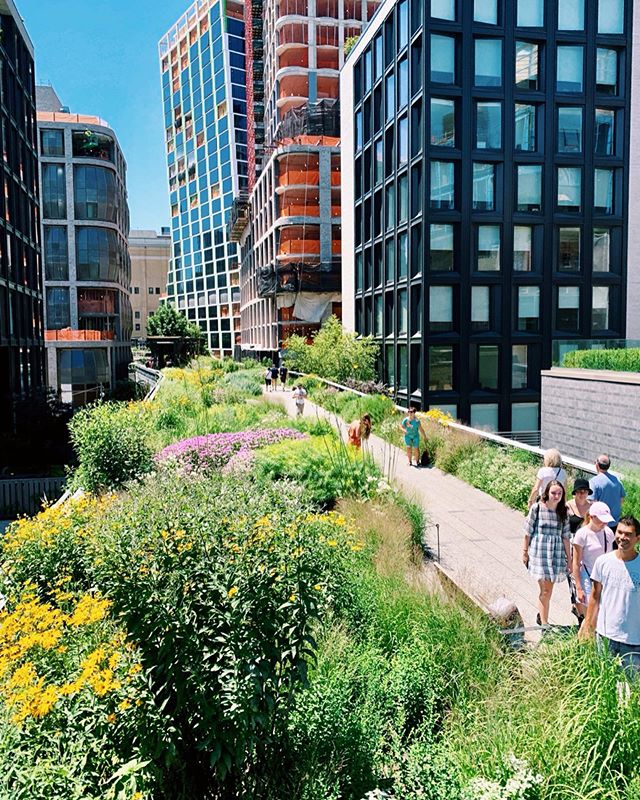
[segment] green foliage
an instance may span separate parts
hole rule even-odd
[[[150,471],[152,467],[152,451],[147,443],[148,425],[148,416],[142,404],[121,404],[110,402],[91,405],[77,412],[69,424],[71,439],[78,458],[78,467],[72,478],[72,485],[91,492],[118,488]]]
[[[197,339],[201,338],[202,334],[198,326],[188,321],[185,315],[180,312],[168,303],[164,303],[159,306],[157,311],[149,315],[147,322],[147,334],[150,336],[163,336],[192,337]]]
[[[374,497],[378,490],[379,472],[373,461],[354,449],[346,446],[332,438],[315,436],[308,440],[289,440],[258,450],[255,457],[255,471],[259,478],[274,480],[290,479],[304,486],[306,496],[315,504],[331,504],[339,497]]]
[[[393,401],[388,397],[381,395],[374,395],[360,396],[347,391],[341,392],[329,387],[314,393],[313,400],[318,402],[326,408],[342,417],[346,421],[351,422],[352,420],[361,418],[363,414],[368,413],[371,417],[373,424],[378,425],[387,417],[395,414],[395,407]]]
[[[344,54],[346,58],[357,42],[360,36],[350,36],[345,40],[344,47]]]
[[[312,345],[308,345],[301,336],[291,336],[287,341],[287,362],[292,369],[302,372],[315,374],[321,377],[338,382],[351,378],[367,381],[375,378],[379,347],[372,337],[357,338],[355,333],[343,331],[341,322],[333,315],[322,326],[314,336]]]
[[[255,369],[242,369],[242,370],[231,372],[225,375],[225,384],[247,395],[254,396],[261,396],[263,384],[262,372]]]
[[[631,372],[640,372],[640,348],[628,348],[626,349],[604,349],[571,351],[564,356],[563,367]]]

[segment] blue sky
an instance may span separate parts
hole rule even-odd
[[[36,73],[38,82],[51,82],[62,101],[72,112],[97,115],[108,121],[116,132],[128,164],[127,177],[132,228],[157,229],[170,223],[164,149],[164,135],[157,44],[160,38],[191,4],[191,0],[108,0],[94,3],[76,0],[15,0],[36,49]]]

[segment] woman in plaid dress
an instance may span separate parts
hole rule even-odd
[[[540,500],[531,506],[524,523],[524,537],[523,562],[533,577],[537,578],[539,586],[539,611],[536,622],[540,625],[548,625],[549,606],[554,584],[566,580],[570,558],[570,530],[566,505],[564,487],[558,480],[552,480],[547,486]]]

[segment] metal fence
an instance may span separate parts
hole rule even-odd
[[[63,493],[66,477],[39,477],[35,478],[5,479],[0,480],[0,519],[14,519],[22,515],[34,515],[40,511],[43,503],[56,501]]]

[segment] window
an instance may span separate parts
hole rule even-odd
[[[402,0],[398,5],[397,11],[398,31],[398,48],[401,49],[407,45],[408,41],[408,0]]]
[[[120,279],[123,262],[123,253],[116,233],[112,229],[78,226],[76,230],[76,267],[78,280],[102,280],[116,282]]]
[[[500,227],[496,225],[482,225],[478,227],[478,244],[477,267],[477,271],[500,271],[500,266],[501,243],[500,234]]]
[[[139,311],[135,311],[134,314],[134,318],[136,319],[140,319],[141,317],[141,312]]]
[[[615,151],[614,139],[615,127],[615,112],[612,110],[597,108],[595,112],[595,153],[598,155],[614,155]]]
[[[153,287],[149,287],[148,289],[148,293],[151,295],[154,294],[154,290]]]
[[[453,389],[453,346],[431,346],[429,349],[429,391],[448,391]]]
[[[489,24],[498,24],[498,15],[497,0],[474,0],[474,21]]]
[[[155,294],[157,295],[161,293],[161,288],[159,287],[155,287]]]
[[[395,73],[390,73],[385,80],[385,117],[387,122],[394,119],[396,111],[395,92]]]
[[[594,213],[599,214],[614,214],[614,171],[609,169],[595,169],[594,174]]]
[[[605,286],[594,286],[592,290],[592,332],[605,331],[609,329],[609,287]]]
[[[405,222],[408,218],[408,207],[409,203],[408,184],[408,179],[406,173],[398,178],[398,223]]]
[[[453,330],[453,288],[450,286],[431,286],[429,289],[429,329],[433,332],[447,332]]]
[[[611,231],[607,228],[594,228],[593,235],[593,272],[610,272],[610,266]]]
[[[408,270],[408,237],[406,233],[403,233],[398,236],[398,279],[406,278]]]
[[[138,295],[140,292],[140,290],[138,286],[137,286],[133,288],[134,294]]]
[[[536,106],[521,104],[515,104],[515,151],[532,152],[536,150]]]
[[[541,211],[542,165],[517,165],[517,211]]]
[[[556,329],[560,331],[573,332],[578,332],[579,326],[580,289],[576,286],[559,286],[557,290]]]
[[[402,164],[407,163],[409,156],[409,147],[408,118],[405,116],[398,121],[397,136],[398,134],[398,164]]]
[[[422,99],[412,105],[411,112],[411,153],[412,157],[421,152],[423,144],[422,140],[423,136],[422,125]]]
[[[141,325],[140,323],[136,323],[135,325],[135,329],[136,331],[140,331],[141,329]]]
[[[83,131],[74,131],[72,134],[72,152],[74,157],[78,157],[91,158],[110,161],[114,161],[114,140],[109,136],[88,130]]]
[[[374,334],[377,336],[383,336],[383,299],[382,295],[376,295],[374,299]]]
[[[558,30],[565,31],[582,31],[584,28],[584,0],[558,0]]]
[[[576,227],[560,227],[558,234],[558,271],[580,271],[581,267],[581,257],[580,228]]]
[[[98,220],[108,222],[117,223],[119,219],[119,195],[116,184],[115,174],[112,170],[101,167],[87,166],[76,167],[74,169],[75,217],[81,220]]]
[[[455,0],[432,0],[431,5],[431,17],[436,18],[455,21]]]
[[[491,326],[490,303],[490,286],[472,286],[472,290],[471,299],[472,303],[471,308],[471,327],[474,332],[489,330]]]
[[[475,86],[482,87],[497,87],[502,85],[502,40],[498,39],[489,39],[481,38],[475,40]]]
[[[513,267],[514,271],[531,271],[533,266],[532,259],[532,228],[529,226],[515,226],[513,240]]]
[[[454,233],[452,225],[447,225],[430,224],[430,260],[429,267],[431,271],[453,271],[454,267]]]
[[[430,104],[431,112],[431,145],[455,147],[455,101],[438,98],[431,98]]]
[[[518,310],[517,331],[537,332],[539,327],[540,287],[536,286],[520,286],[518,289]]]
[[[473,163],[473,210],[495,210],[495,164]]]
[[[559,211],[572,212],[578,212],[581,208],[581,185],[582,169],[579,167],[559,167],[557,172],[558,178],[557,207]]]
[[[605,48],[597,48],[596,67],[596,91],[601,94],[614,95],[617,93],[618,71],[618,55],[616,50]]]
[[[534,90],[538,89],[539,73],[539,48],[537,44],[517,41],[515,55],[515,83],[517,88],[522,89]]]
[[[386,381],[389,386],[393,386],[395,382],[395,377],[394,366],[395,362],[393,345],[389,345],[385,347],[385,373]]]
[[[392,230],[395,226],[395,186],[393,182],[390,183],[385,186],[385,220],[386,230]]]
[[[395,241],[391,238],[386,241],[385,246],[385,274],[387,282],[393,282],[395,275]]]
[[[539,404],[536,402],[528,402],[526,403],[512,403],[511,431],[515,432],[537,432],[539,429]]]
[[[512,345],[512,370],[511,385],[514,390],[527,388],[528,384],[528,345]]]
[[[402,108],[407,105],[409,96],[408,60],[405,56],[398,64],[398,107]]]
[[[69,290],[66,288],[54,288],[50,287],[46,289],[46,325],[48,330],[59,330],[70,327],[70,301]]]
[[[577,153],[582,152],[583,122],[583,112],[581,107],[560,107],[558,110],[558,138],[557,147],[559,153]]]
[[[483,430],[498,431],[498,404],[491,403],[489,404],[471,404],[470,425],[476,429]]]
[[[543,0],[517,0],[517,26],[522,27],[542,27],[544,24],[544,4]]]
[[[436,83],[449,84],[455,83],[455,38],[448,36],[433,34],[431,36],[431,81]]]
[[[619,34],[624,33],[624,22],[625,0],[598,0],[598,33],[603,34]]]
[[[68,263],[67,231],[66,227],[44,225],[44,252],[45,276],[47,280],[69,280]]]
[[[384,165],[383,146],[383,141],[380,139],[374,143],[374,180],[376,185],[383,180],[384,175],[383,170]]]
[[[502,106],[501,102],[477,102],[476,125],[476,147],[479,149],[500,149],[502,146]]]
[[[454,166],[453,162],[432,161],[430,167],[431,180],[430,197],[430,204],[432,209],[453,209],[455,204],[454,195]]]
[[[556,87],[558,92],[567,92],[578,93],[583,91],[583,46],[557,46],[557,62]]]
[[[477,388],[487,390],[496,390],[498,386],[499,360],[499,349],[497,345],[479,345],[477,349],[477,373],[476,378]]]
[[[407,289],[399,289],[397,293],[398,324],[398,334],[402,336],[407,334],[408,328],[408,317],[407,294]]]
[[[357,111],[355,115],[355,147],[356,151],[361,150],[363,143],[363,134],[362,115],[362,111]]]
[[[65,219],[67,215],[66,210],[66,188],[65,169],[64,165],[48,164],[42,164],[42,171],[43,217],[51,219]]]
[[[62,130],[55,130],[43,128],[41,131],[41,155],[46,156],[64,156],[64,134]]]

